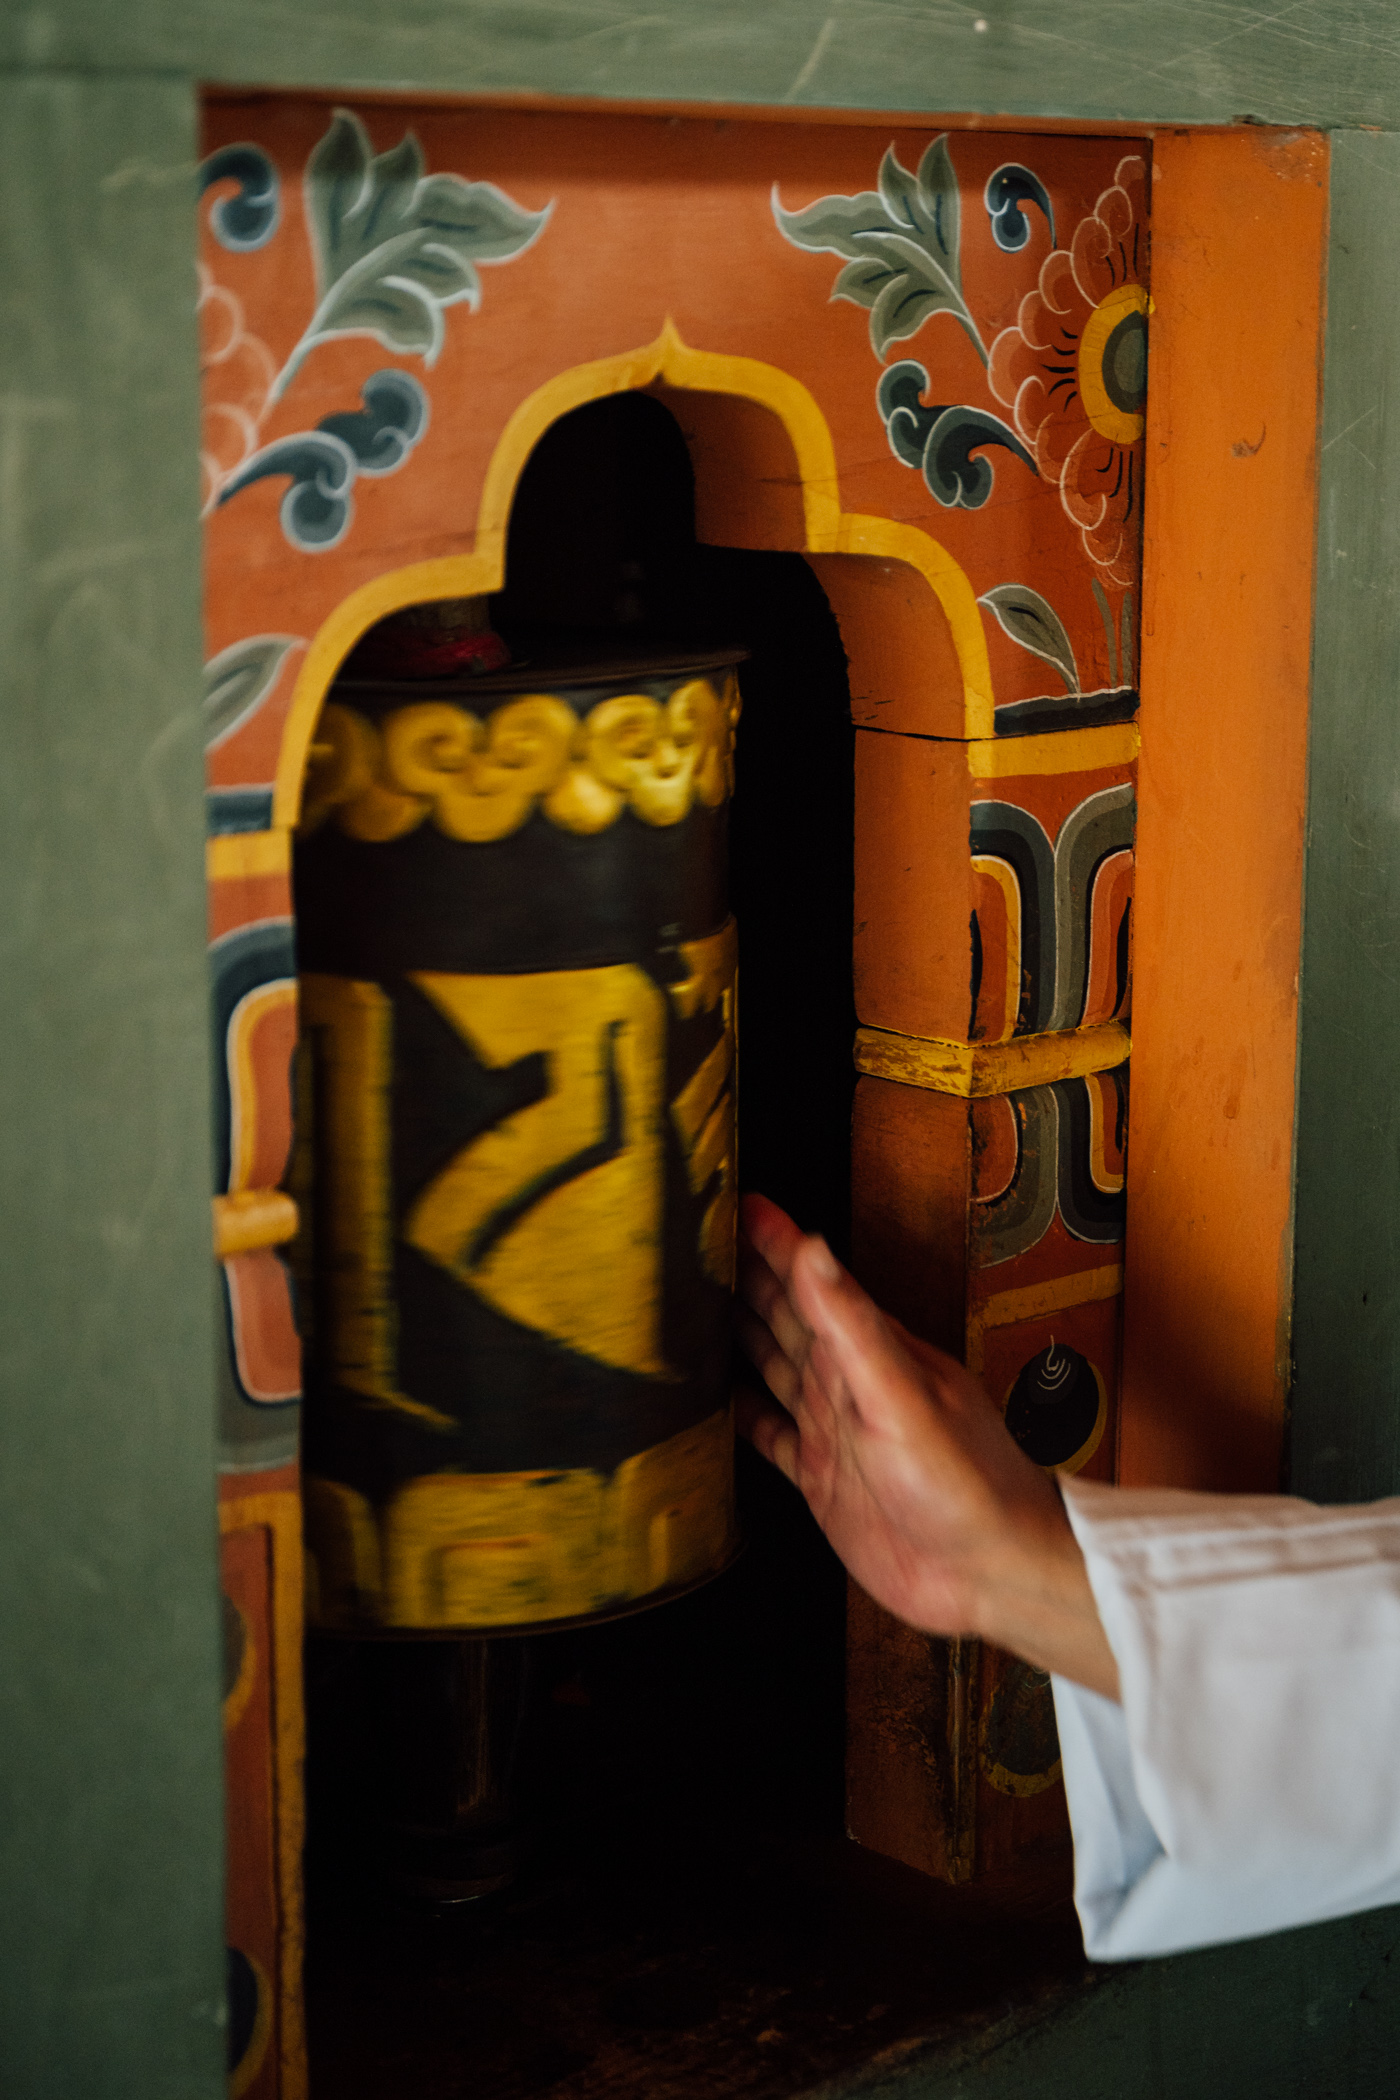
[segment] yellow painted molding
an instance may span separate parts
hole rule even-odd
[[[1130,1056],[1130,1033],[1122,1023],[1112,1022],[1092,1028],[1027,1036],[996,1044],[971,1044],[912,1036],[861,1026],[855,1036],[854,1059],[857,1069],[870,1076],[965,1097],[984,1097],[1109,1069]]]
[[[974,779],[1059,774],[1132,763],[1139,756],[1140,736],[1136,723],[1121,723],[1098,728],[1056,731],[1036,735],[973,741],[966,746],[968,772]]]
[[[308,753],[314,728],[326,693],[347,654],[370,626],[405,607],[438,599],[481,595],[500,588],[502,564],[475,553],[415,563],[383,574],[348,595],[325,620],[307,650],[295,684],[282,737],[274,786],[272,817],[274,827],[291,831],[298,820]]]
[[[296,1202],[281,1190],[251,1189],[213,1197],[215,1253],[219,1259],[282,1245],[295,1238],[300,1224]]]
[[[288,873],[291,866],[291,834],[287,830],[222,834],[211,837],[206,841],[206,873],[209,882]]]
[[[343,600],[321,626],[302,660],[284,728],[274,788],[273,824],[290,830],[296,826],[311,735],[330,683],[354,643],[376,622],[409,605],[447,597],[486,595],[503,587],[509,516],[519,479],[537,442],[558,418],[589,402],[654,384],[741,397],[765,407],[781,421],[793,446],[802,489],[805,544],[798,552],[859,554],[904,562],[920,574],[936,596],[949,624],[963,679],[966,734],[992,738],[994,706],[985,630],[971,583],[946,548],[915,526],[841,510],[834,441],[817,400],[799,380],[757,359],[690,348],[668,317],[658,337],[645,346],[571,368],[542,385],[515,409],[500,435],[487,468],[477,515],[473,553],[413,564],[378,577]]]
[[[1073,1306],[1111,1299],[1119,1295],[1123,1287],[1123,1266],[1118,1263],[1050,1279],[993,1295],[973,1306],[968,1319],[969,1332],[985,1333],[988,1329],[1014,1324]]]
[[[302,1682],[304,1569],[300,1494],[293,1488],[228,1499],[219,1503],[220,1534],[265,1527],[271,1536],[273,1653],[271,1672],[278,1900],[280,2100],[307,2100],[307,2072],[303,2009],[304,1914],[302,1873],[305,1827],[303,1777],[305,1726]]]
[[[769,409],[782,422],[793,445],[802,486],[808,551],[838,551],[841,521],[835,449],[824,415],[808,388],[778,368],[752,358],[691,349],[668,317],[659,335],[646,346],[585,364],[556,375],[520,404],[505,425],[486,473],[478,514],[475,545],[478,555],[493,561],[503,576],[506,534],[516,485],[537,442],[556,420],[584,403],[659,382],[676,388],[740,396]]]
[[[899,561],[917,571],[933,591],[948,623],[963,680],[964,733],[967,737],[991,739],[994,735],[995,712],[991,670],[983,619],[972,584],[954,558],[934,539],[917,527],[869,515],[843,514],[838,522],[836,540],[830,547],[809,542],[807,552],[840,552]]]

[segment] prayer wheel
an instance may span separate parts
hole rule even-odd
[[[311,1623],[354,1634],[498,1632],[617,1613],[692,1585],[721,1569],[734,1549],[731,1424],[727,1384],[735,1209],[735,929],[727,907],[726,839],[740,652],[543,662],[424,682],[344,675],[331,693],[313,743],[296,865],[301,1016],[298,1089],[299,1282],[306,1353],[305,1501]]]

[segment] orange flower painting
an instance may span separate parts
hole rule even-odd
[[[1099,194],[1093,213],[1080,220],[1068,249],[1054,248],[1042,266],[1037,287],[1023,298],[1015,324],[1001,332],[992,344],[988,376],[993,395],[1008,409],[1042,476],[1058,486],[1065,511],[1080,529],[1085,551],[1113,585],[1129,587],[1135,577],[1142,496],[1142,441],[1147,372],[1147,291],[1146,164],[1139,155],[1121,159],[1112,185]]]

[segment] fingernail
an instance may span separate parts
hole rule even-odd
[[[817,1279],[828,1284],[836,1282],[841,1272],[824,1239],[819,1236],[810,1236],[807,1242],[809,1253],[809,1267]]]

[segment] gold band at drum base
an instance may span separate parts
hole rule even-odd
[[[732,1417],[728,1409],[625,1460],[610,1476],[590,1469],[487,1474],[437,1473],[410,1480],[378,1512],[364,1495],[341,1483],[310,1476],[304,1481],[309,1623],[335,1631],[503,1629],[615,1611],[718,1572],[733,1550]]]

